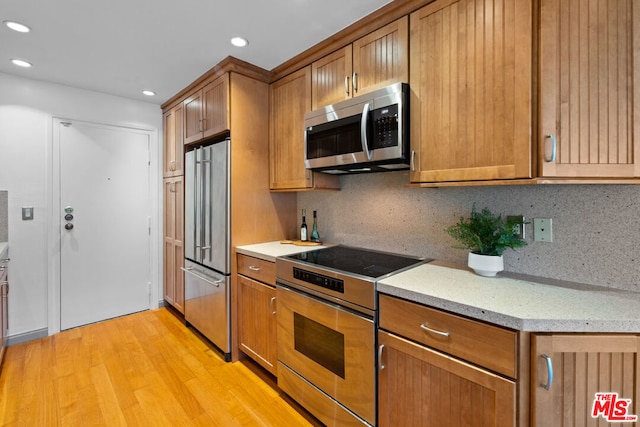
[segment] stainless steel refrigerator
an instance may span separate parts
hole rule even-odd
[[[186,152],[185,157],[185,235],[184,239],[185,261],[185,320],[199,331],[222,351],[227,361],[231,360],[230,347],[230,214],[230,139],[198,147]]]

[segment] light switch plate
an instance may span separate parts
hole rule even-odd
[[[553,242],[552,225],[552,218],[536,218],[533,220],[534,230],[534,240],[542,242]]]
[[[34,208],[32,207],[22,207],[22,220],[33,220],[34,218]]]

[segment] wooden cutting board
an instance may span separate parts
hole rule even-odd
[[[282,244],[292,244],[298,246],[317,246],[322,245],[322,242],[305,241],[297,240],[283,240],[279,242]]]

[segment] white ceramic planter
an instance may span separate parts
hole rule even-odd
[[[504,267],[503,256],[494,256],[480,255],[469,252],[468,261],[468,266],[474,270],[476,274],[487,277],[494,277],[498,272],[503,271]]]

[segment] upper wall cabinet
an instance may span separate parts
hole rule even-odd
[[[183,106],[180,104],[164,113],[164,150],[163,161],[164,165],[163,172],[163,177],[171,177],[183,175]]]
[[[412,56],[410,74],[411,94],[411,132],[412,158],[411,181],[415,183],[526,178],[532,178],[531,138],[532,122],[532,8],[531,3],[515,0],[496,0],[488,3],[483,0],[437,0],[410,15],[410,41]]]
[[[396,82],[408,82],[408,17],[405,16],[365,36],[351,44],[323,58],[312,63],[312,109],[335,103],[359,94],[365,93]]]
[[[339,188],[339,177],[313,172],[305,168],[304,161],[304,114],[310,110],[311,102],[311,67],[308,66],[275,82],[270,85],[270,135],[269,142],[270,164],[270,189],[275,190],[284,190],[291,191],[318,188]]]
[[[539,156],[540,174],[545,177],[640,177],[640,143],[634,138],[640,134],[640,8],[636,0],[597,0],[591,1],[541,0],[540,26],[540,109]]]
[[[184,119],[185,123],[184,136],[184,143],[189,144],[213,136],[229,129],[229,74],[225,73],[190,96],[184,102]]]

